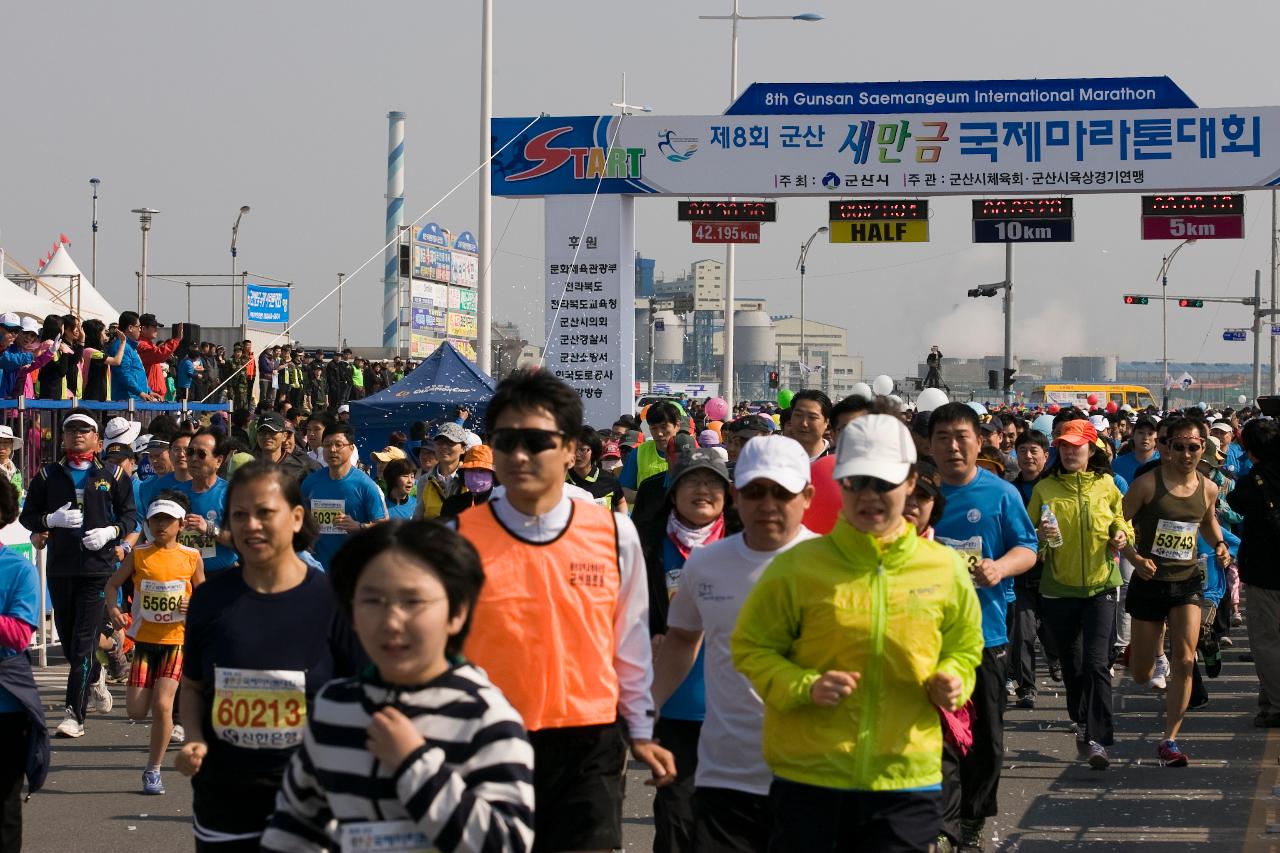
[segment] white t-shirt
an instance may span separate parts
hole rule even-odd
[[[725,788],[766,796],[773,777],[762,754],[763,703],[744,676],[734,668],[729,642],[745,599],[773,557],[803,541],[819,537],[804,526],[786,546],[775,551],[756,551],[748,548],[741,533],[693,550],[684,566],[679,590],[670,603],[668,626],[691,631],[703,631],[706,713],[699,740],[695,786]]]

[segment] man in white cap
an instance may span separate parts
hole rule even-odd
[[[747,680],[734,668],[729,642],[744,600],[774,557],[797,544],[818,535],[803,527],[802,519],[813,495],[808,454],[796,440],[778,435],[758,437],[745,444],[735,466],[733,496],[744,531],[692,551],[682,570],[680,589],[670,603],[666,636],[656,659],[653,691],[655,707],[661,708],[688,675],[704,641],[705,717],[698,743],[698,757],[693,800],[695,850],[765,850],[772,825],[768,796],[772,775],[761,753],[764,705]]]
[[[127,444],[132,446],[140,434],[142,426],[140,422],[130,421],[123,417],[116,416],[108,420],[103,431],[103,444],[105,448],[115,444]]]
[[[7,312],[0,316],[0,398],[11,398],[21,395],[21,390],[16,391],[18,371],[32,364],[34,359],[33,353],[29,351],[18,341],[22,328],[21,318],[15,313]]]
[[[964,561],[954,550],[920,537],[903,512],[916,484],[914,442],[904,423],[890,415],[870,414],[849,424],[839,435],[834,473],[842,492],[842,515],[829,535],[800,543],[774,558],[744,603],[731,640],[732,659],[764,700],[763,755],[774,777],[769,793],[774,821],[768,849],[779,853],[857,848],[877,851],[933,849],[940,831],[943,734],[938,711],[956,711],[972,691],[983,644],[979,604]]]
[[[101,462],[96,455],[100,445],[97,423],[88,411],[74,408],[62,422],[63,459],[56,463],[42,466],[32,479],[20,517],[21,524],[38,537],[44,533],[48,548],[48,585],[64,656],[70,664],[65,701],[65,716],[56,733],[64,737],[81,737],[84,733],[83,723],[87,711],[109,713],[113,702],[105,683],[105,673],[96,658],[97,642],[103,622],[105,584],[126,554],[121,541],[139,525],[130,478],[116,465]]]

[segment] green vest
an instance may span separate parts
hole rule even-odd
[[[642,443],[633,451],[637,456],[637,476],[636,481],[637,487],[648,478],[656,474],[666,472],[668,468],[667,460],[658,454],[657,444],[653,439]]]

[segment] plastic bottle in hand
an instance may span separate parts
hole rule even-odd
[[[1063,546],[1063,538],[1058,524],[1058,520],[1049,505],[1045,504],[1042,508],[1041,522],[1043,526],[1046,522],[1052,529],[1052,533],[1046,536],[1046,544],[1051,548],[1057,548]]]

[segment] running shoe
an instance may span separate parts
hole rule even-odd
[[[1243,614],[1237,610],[1231,614],[1230,623],[1233,626],[1238,626],[1242,625],[1244,621]]]
[[[92,687],[90,701],[87,708],[87,712],[105,714],[110,713],[113,707],[113,698],[106,684],[106,671],[105,667],[100,667],[98,679]]]
[[[1156,659],[1153,674],[1149,682],[1148,682],[1152,690],[1163,691],[1167,689],[1167,677],[1169,673],[1169,666],[1167,657],[1162,654]]]
[[[1016,702],[1016,707],[1022,709],[1034,709],[1036,706],[1036,692],[1033,690],[1020,691],[1020,694]]]
[[[1217,641],[1210,636],[1202,643],[1202,653],[1205,666],[1205,674],[1210,678],[1216,678],[1220,675],[1223,662],[1221,649]]]
[[[1234,647],[1234,643],[1230,636],[1224,635],[1218,639],[1218,643],[1223,647]]]
[[[166,793],[162,780],[160,770],[144,770],[143,777],[143,790],[144,794],[159,795]]]
[[[1061,667],[1059,663],[1053,662],[1048,665],[1050,679],[1056,683],[1062,683],[1062,678]]]
[[[1105,770],[1109,765],[1109,758],[1105,748],[1100,744],[1094,741],[1087,742],[1087,761],[1090,767],[1096,770]]]
[[[985,821],[984,817],[975,819],[964,819],[960,820],[961,837],[958,850],[965,851],[984,851],[983,840]]]
[[[84,728],[82,723],[78,721],[72,708],[68,706],[65,710],[64,720],[58,725],[55,732],[58,737],[77,738],[84,736]]]
[[[1188,758],[1180,749],[1175,740],[1164,740],[1158,747],[1158,755],[1161,765],[1167,767],[1185,767],[1188,763]]]
[[[1018,689],[1017,683],[1012,679],[1006,679],[1006,692],[1009,697],[1013,697],[1017,695]]]
[[[185,730],[181,724],[175,724],[172,729],[170,739],[170,743],[181,744],[185,742]]]

